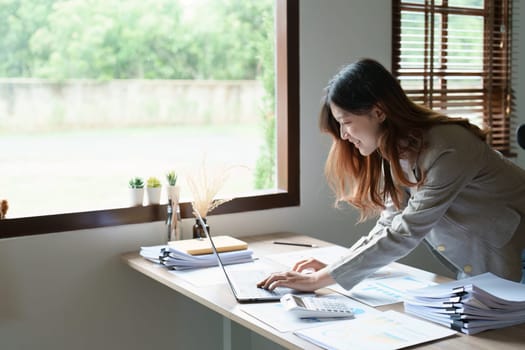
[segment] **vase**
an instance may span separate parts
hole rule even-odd
[[[168,200],[171,199],[174,206],[176,206],[179,204],[180,192],[180,187],[178,186],[168,185],[166,188],[167,196]]]
[[[197,218],[196,221],[193,227],[193,238],[202,239],[206,238],[207,236],[203,229],[201,224],[199,220]],[[208,223],[207,225],[207,220],[206,218],[202,218],[203,223],[204,222],[207,231],[209,234],[210,230]]]
[[[147,187],[147,191],[148,203],[149,205],[160,204],[161,190],[163,188],[159,187]]]
[[[134,206],[140,206],[143,204],[144,194],[144,188],[130,188],[129,191],[130,191],[130,195],[131,205]]]

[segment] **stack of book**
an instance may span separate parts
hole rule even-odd
[[[217,266],[218,263],[216,255],[211,253],[211,245],[207,239],[193,239],[191,240],[172,241],[165,245],[141,247],[140,252],[141,256],[153,262],[163,265],[172,270],[184,270],[198,268]],[[217,248],[220,253],[221,260],[224,265],[243,263],[253,261],[253,251],[248,249],[245,242],[229,236],[218,236],[213,238]]]
[[[469,278],[424,288],[408,291],[404,302],[405,312],[443,325],[466,334],[475,334],[486,330],[506,327],[525,323],[525,285],[501,278],[491,273],[487,273]]]

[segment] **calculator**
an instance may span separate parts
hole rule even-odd
[[[353,313],[350,302],[350,299],[344,296],[302,296],[291,294],[285,294],[280,300],[285,309],[300,318],[353,318]]]

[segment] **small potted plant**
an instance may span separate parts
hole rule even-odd
[[[140,177],[134,177],[129,180],[128,185],[128,186],[130,190],[131,201],[133,206],[138,206],[143,204],[144,192],[144,180]]]
[[[161,190],[161,184],[160,180],[156,177],[152,176],[147,179],[147,188],[146,186],[148,201],[149,205],[154,204],[160,204]]]
[[[167,193],[168,199],[170,199],[174,202],[178,203],[179,199],[180,190],[178,186],[176,185],[177,183],[178,176],[176,172],[172,170],[167,173],[166,172],[167,188]]]

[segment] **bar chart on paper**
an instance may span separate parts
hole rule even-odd
[[[435,285],[434,282],[417,278],[408,274],[391,271],[392,277],[370,278],[366,279],[348,291],[337,285],[329,287],[330,289],[353,298],[373,307],[392,304],[402,301],[408,290],[417,289]]]

